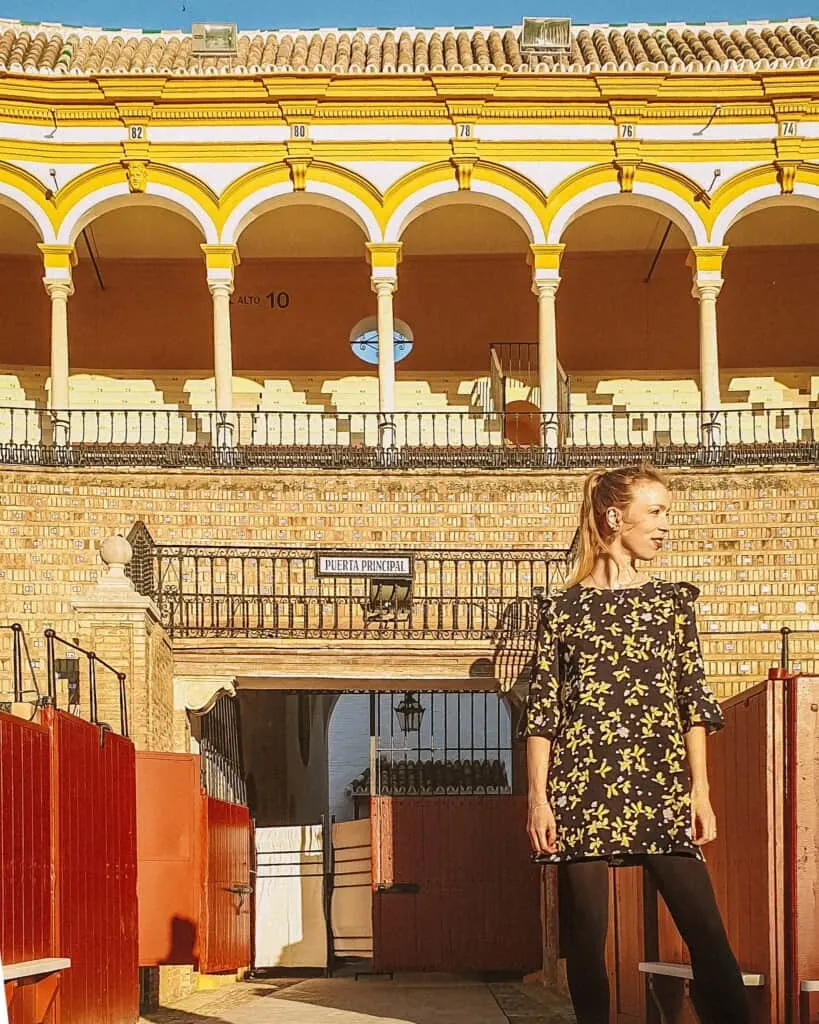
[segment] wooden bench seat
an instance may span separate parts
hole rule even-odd
[[[799,1024],[819,1024],[819,979],[814,980],[802,980],[800,983],[800,1009]]]
[[[0,973],[3,977],[5,1002],[9,1011],[14,1010],[18,1019],[24,1020],[28,1024],[41,1024],[50,1019],[49,1015],[58,991],[62,972],[71,966],[71,958],[59,957],[51,957],[9,964],[0,964]]]
[[[663,962],[640,962],[638,966],[640,972],[648,976],[649,989],[662,1024],[677,1024],[677,1022],[691,1019],[686,1013],[685,1005],[688,1001],[690,982],[694,979],[691,965],[685,963]],[[757,973],[741,972],[745,988],[762,988],[765,984],[765,975]]]

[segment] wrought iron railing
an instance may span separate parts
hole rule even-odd
[[[816,464],[819,460],[819,408],[735,409],[707,412],[695,410],[582,410],[554,413],[460,411],[366,412],[252,411],[228,413],[169,410],[73,410],[64,413],[32,408],[0,408],[0,464],[82,468],[126,466],[234,470],[273,468],[358,469],[473,468],[486,470],[514,468],[545,469],[582,468],[644,457],[664,466],[721,466],[783,464]]]
[[[135,554],[129,571],[136,587],[156,601],[168,632],[175,637],[243,636],[247,637],[419,639],[497,639],[532,628],[534,587],[550,588],[565,577],[568,553],[561,549],[482,551],[456,550],[411,550],[412,575],[405,578],[321,575],[317,569],[318,549],[154,544],[143,524],[137,524],[129,536]],[[367,552],[390,556],[391,552]]]
[[[208,795],[224,801],[244,805],[248,804],[246,782],[242,766],[238,698],[222,694],[206,712],[196,715],[198,722],[198,737],[200,761],[200,778],[202,787]]]
[[[116,699],[118,704],[120,735],[128,738],[129,732],[126,681],[126,674],[117,669],[94,652],[60,636],[51,628],[47,628],[44,633],[46,643],[48,702],[53,708],[63,706],[64,710],[84,718],[94,724],[110,727],[110,722],[100,720],[97,669],[101,669],[115,679]],[[114,702],[107,702],[106,711],[113,710]],[[85,686],[83,682],[81,665],[85,665]],[[58,651],[63,653],[64,657],[58,658]]]
[[[39,704],[41,695],[36,672],[24,628],[19,622],[0,624],[0,636],[7,635],[10,640],[10,654],[11,688],[0,680],[0,706],[16,702],[23,702],[35,705]]]

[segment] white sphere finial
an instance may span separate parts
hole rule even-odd
[[[100,557],[108,568],[108,579],[125,580],[125,567],[132,560],[132,547],[124,536],[118,534],[106,538],[100,546]]]

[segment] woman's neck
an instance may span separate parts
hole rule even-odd
[[[631,556],[624,553],[611,554],[599,555],[584,583],[604,589],[619,589],[638,585],[646,580],[646,575],[638,570],[634,560]]]

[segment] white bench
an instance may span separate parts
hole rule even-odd
[[[688,995],[689,984],[693,978],[693,973],[691,965],[683,963],[663,962],[640,962],[638,966],[640,972],[648,975],[649,989],[660,1016],[662,1024],[667,1024],[668,1020],[664,1006],[655,987],[654,980],[657,976],[677,979],[683,982],[684,996]],[[748,988],[759,988],[765,985],[765,974],[742,972],[743,983]]]
[[[819,1019],[819,979],[815,980],[802,980],[800,983],[800,1011],[799,1024],[815,1024]]]
[[[61,972],[71,967],[71,958],[53,957],[8,964],[0,964],[0,972],[4,985],[4,1006],[0,1007],[0,1024],[6,1024],[5,1008],[12,1009],[17,994],[23,987],[34,986],[35,990],[32,1006],[35,1021],[40,1024],[47,1018],[59,987]]]

